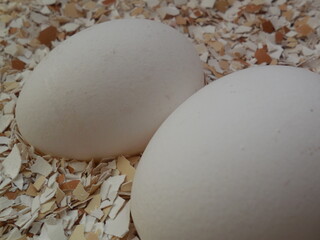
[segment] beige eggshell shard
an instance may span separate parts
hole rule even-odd
[[[16,116],[19,129],[23,137],[32,145],[42,152],[57,156],[81,159],[98,158],[124,154],[133,154],[143,151],[150,138],[159,126],[174,109],[195,92],[203,86],[203,72],[200,60],[191,42],[184,36],[172,28],[157,22],[146,20],[115,20],[93,26],[71,37],[58,46],[43,59],[27,80],[17,103]]]
[[[318,240],[320,235],[320,75],[305,70],[291,67],[269,66],[271,67],[256,67],[234,73],[215,81],[195,94],[174,111],[157,131],[147,147],[140,162],[134,179],[132,197],[132,215],[141,240],[172,240],[176,239],[191,240],[299,240],[303,239]]]

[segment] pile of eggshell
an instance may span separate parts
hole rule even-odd
[[[190,41],[170,27],[157,22],[146,20],[116,20],[93,26],[71,37],[54,49],[35,69],[27,81],[19,97],[16,110],[16,116],[19,129],[24,139],[41,152],[55,156],[79,159],[104,158],[122,154],[129,155],[144,152],[134,180],[131,206],[133,219],[141,240],[215,240],[299,240],[303,239],[318,240],[320,235],[320,76],[307,70],[282,66],[254,67],[228,75],[204,87],[203,72],[199,58]]]

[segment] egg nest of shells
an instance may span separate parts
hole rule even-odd
[[[125,157],[121,156],[114,159],[102,159],[98,161],[79,161],[75,159],[61,159],[41,154],[22,140],[15,121],[15,105],[26,77],[48,52],[70,36],[95,24],[115,19],[126,18],[140,18],[160,21],[176,29],[188,37],[192,39],[202,61],[207,83],[235,71],[255,65],[288,65],[306,68],[320,73],[320,2],[316,0],[246,0],[242,1],[232,0],[107,0],[92,1],[88,0],[3,0],[0,4],[0,229],[0,239],[14,240],[19,239],[60,240],[69,239],[73,240],[122,239],[135,240],[139,239],[130,215],[130,197],[132,181],[140,156]]]

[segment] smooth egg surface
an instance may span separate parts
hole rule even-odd
[[[320,235],[320,76],[307,70],[282,66],[269,66],[265,67],[254,67],[233,73],[215,81],[195,94],[174,111],[160,127],[148,145],[139,164],[134,181],[132,195],[132,214],[135,225],[142,240],[173,240],[177,239],[192,240],[299,240],[303,239],[318,240]]]
[[[52,50],[39,64],[26,81],[18,100],[16,111],[17,124],[24,139],[43,153],[64,157],[80,159],[101,158],[122,154],[127,155],[138,153],[143,151],[151,137],[159,126],[174,109],[203,86],[203,72],[200,60],[191,42],[184,36],[169,26],[154,21],[126,19],[110,21],[96,25],[72,36]]]

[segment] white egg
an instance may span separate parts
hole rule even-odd
[[[185,37],[172,28],[157,22],[146,20],[115,20],[93,26],[71,37],[54,49],[34,70],[24,87],[18,100],[16,112],[18,126],[22,136],[39,150],[52,155],[79,159],[100,158],[123,154],[133,154],[143,151],[154,132],[172,111],[186,99],[203,86],[203,72],[200,60],[191,42]]]
[[[132,209],[133,219],[142,240],[172,240],[176,239],[191,240],[303,240],[318,240],[320,235],[320,75],[305,70],[291,67],[272,66],[268,67],[256,67],[234,73],[215,81],[192,96],[173,112],[157,131],[144,152],[134,180],[132,196]]]

